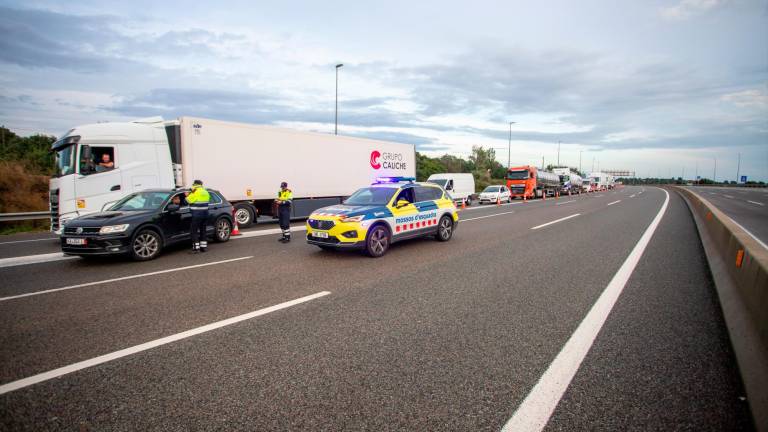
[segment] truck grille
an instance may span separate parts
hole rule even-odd
[[[59,229],[59,211],[58,213],[59,205],[59,189],[54,189],[49,192],[49,202],[51,217],[51,230],[55,231]]]
[[[309,219],[308,222],[310,226],[314,229],[325,230],[329,230],[334,227],[335,223],[334,221],[324,220]]]

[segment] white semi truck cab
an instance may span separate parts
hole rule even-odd
[[[60,234],[63,226],[67,221],[84,214],[100,211],[106,206],[135,191],[151,188],[173,188],[176,184],[174,179],[172,155],[174,150],[168,143],[176,142],[167,135],[177,133],[178,129],[173,122],[163,122],[161,118],[151,118],[124,123],[103,123],[80,126],[72,129],[51,146],[56,158],[56,174],[51,178],[49,189],[51,220],[51,230]],[[105,154],[112,163],[112,168],[99,165],[106,159]]]

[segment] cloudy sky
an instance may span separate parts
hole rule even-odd
[[[0,0],[0,123],[23,135],[39,132],[59,135],[75,125],[160,115],[167,119],[187,115],[282,126],[333,133],[335,63],[345,63],[339,74],[340,133],[415,144],[420,152],[467,156],[473,144],[496,148],[499,160],[505,164],[512,120],[512,164],[555,163],[561,141],[560,162],[585,168],[632,169],[642,176],[695,175],[712,177],[716,159],[718,179],[736,179],[737,154],[741,153],[741,174],[768,181],[768,0],[684,0],[400,1],[221,1],[216,7],[173,0],[120,2],[27,0],[22,2]]]

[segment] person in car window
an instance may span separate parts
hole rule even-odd
[[[101,161],[98,165],[97,167],[97,171],[104,171],[114,169],[114,162],[111,161],[111,158],[109,154],[106,153],[102,155]]]

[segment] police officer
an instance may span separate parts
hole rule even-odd
[[[203,182],[199,180],[194,180],[190,191],[187,195],[186,200],[190,207],[191,215],[191,235],[193,243],[192,253],[196,253],[199,251],[206,252],[207,248],[207,235],[206,230],[207,220],[209,216],[209,210],[210,194],[203,186]]]
[[[278,191],[276,202],[277,202],[279,221],[280,227],[282,231],[282,236],[278,241],[285,243],[290,242],[291,237],[290,228],[291,207],[293,195],[286,182],[282,182],[280,186],[280,191]]]

